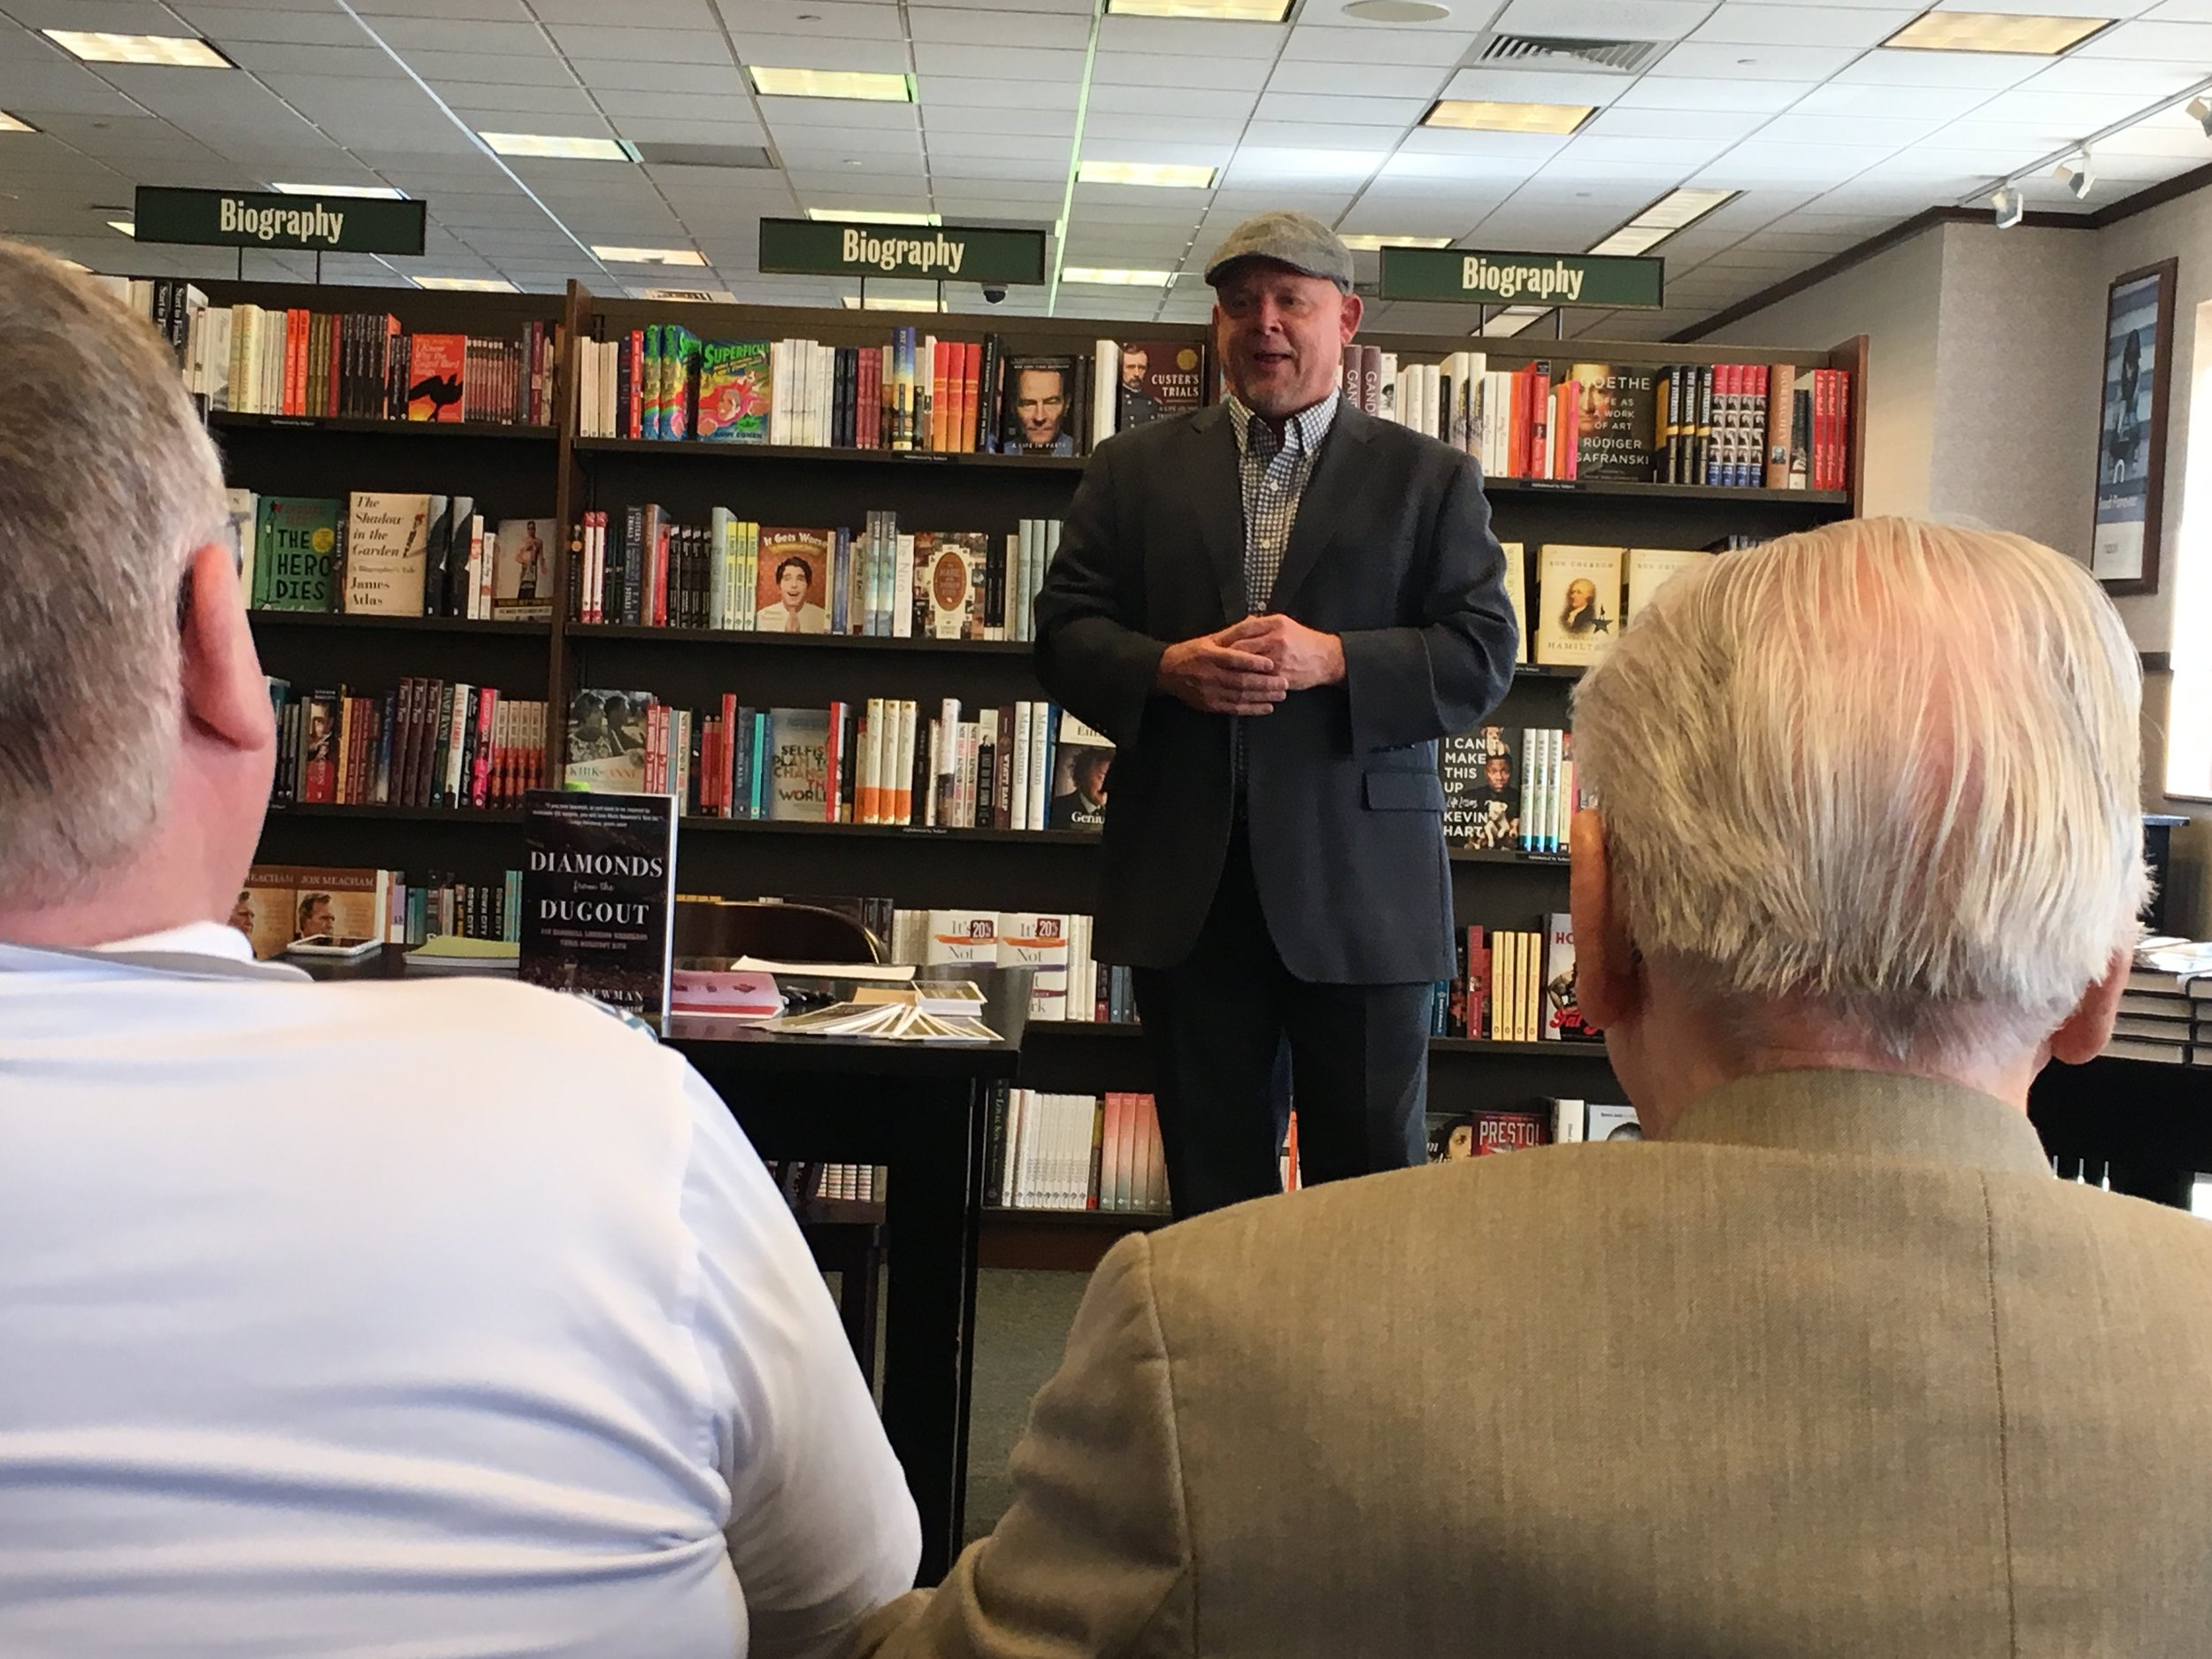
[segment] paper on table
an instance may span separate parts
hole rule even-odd
[[[734,964],[735,969],[791,977],[822,979],[826,978],[886,983],[905,983],[914,979],[916,969],[910,964],[799,964],[762,959],[748,956],[739,958]]]
[[[476,960],[513,960],[518,956],[518,944],[513,941],[495,941],[450,935],[434,935],[408,953],[410,960],[461,959]]]

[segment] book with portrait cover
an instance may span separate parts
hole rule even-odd
[[[1493,726],[1445,738],[1440,747],[1440,769],[1445,796],[1444,829],[1448,843],[1479,849],[1510,849],[1518,846],[1521,830],[1521,729]]]
[[[758,632],[820,634],[830,632],[828,600],[835,533],[826,529],[763,526],[758,533],[754,627]]]
[[[465,419],[467,345],[465,334],[416,334],[410,336],[406,390],[406,419],[411,421],[459,422]]]
[[[1599,659],[1617,633],[1622,586],[1623,549],[1554,544],[1540,549],[1535,658],[1539,664],[1586,665]]]
[[[565,780],[569,788],[609,792],[641,792],[644,789],[647,718],[654,699],[649,692],[583,688],[576,692],[570,703]]]
[[[346,529],[343,610],[347,614],[424,615],[424,588],[433,498],[429,495],[355,491],[349,498]]]
[[[530,791],[526,797],[526,846],[521,883],[518,976],[526,983],[587,995],[656,1021],[665,1018],[672,962],[678,803],[673,796],[565,791]]]
[[[498,523],[493,537],[492,615],[499,620],[549,620],[551,616],[551,554],[557,528],[551,518],[507,519]]]
[[[1621,626],[1629,626],[1669,580],[1685,570],[1701,567],[1713,555],[1704,550],[1693,550],[1633,548],[1627,550],[1625,561],[1625,599]]]
[[[1571,366],[1568,378],[1579,388],[1574,477],[1583,480],[1647,481],[1654,476],[1653,436],[1658,419],[1659,370],[1640,365],[1578,363]]]
[[[384,870],[257,864],[250,868],[228,921],[251,941],[257,959],[279,956],[294,940],[316,936],[384,941],[390,937],[391,872]]]
[[[1070,457],[1080,453],[1078,418],[1080,401],[1079,359],[1072,356],[1009,356],[1002,360],[1000,379],[996,449],[1002,453]]]
[[[704,341],[700,348],[696,434],[702,441],[747,443],[766,442],[772,394],[770,347],[764,342]]]
[[[345,503],[336,499],[265,495],[258,501],[252,606],[260,609],[332,613],[338,610],[338,573],[342,555],[342,529],[346,515]]]
[[[1047,828],[1102,833],[1108,795],[1108,781],[1115,753],[1111,741],[1070,711],[1062,710],[1048,806]]]
[[[1644,1138],[1635,1110],[1632,1105],[1591,1102],[1586,1109],[1586,1139],[1590,1141],[1640,1141]]]
[[[831,719],[827,708],[772,708],[769,711],[768,742],[768,818],[773,820],[818,823],[833,820],[829,794]]]
[[[1195,410],[1203,401],[1202,346],[1196,341],[1135,340],[1119,342],[1119,387],[1116,409],[1118,431],[1125,431],[1152,420]]]

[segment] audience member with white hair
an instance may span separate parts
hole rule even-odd
[[[583,1002],[509,983],[315,986],[285,965],[258,964],[228,917],[257,839],[273,763],[271,708],[243,611],[219,460],[154,334],[82,277],[25,248],[0,242],[0,1651],[14,1659],[443,1655],[709,1659],[831,1652],[861,1616],[913,1581],[918,1520],[818,1275],[782,1199],[722,1103],[676,1055]]]
[[[2141,902],[2137,661],[2112,608],[2081,567],[2020,538],[1884,519],[1843,524],[1724,557],[1671,583],[1578,687],[1575,753],[1599,805],[1574,821],[1572,887],[1580,994],[1651,1141],[1555,1148],[1373,1177],[1235,1207],[1113,1249],[1015,1454],[1012,1509],[938,1591],[903,1599],[871,1624],[856,1652],[882,1655],[1096,1656],[1633,1655],[2150,1655],[2200,1652],[2212,1626],[2212,1501],[2192,1454],[2212,1432],[2212,1234],[2188,1216],[2054,1179],[2025,1108],[2039,1068],[2095,1056],[2110,1031]]]

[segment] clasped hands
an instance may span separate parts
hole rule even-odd
[[[1246,716],[1268,714],[1290,692],[1341,681],[1345,672],[1342,646],[1338,635],[1311,629],[1286,616],[1274,613],[1248,617],[1211,634],[1170,645],[1161,657],[1156,675],[1156,688],[1202,711]]]

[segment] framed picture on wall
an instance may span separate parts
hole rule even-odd
[[[2168,260],[2120,275],[2108,291],[2100,390],[2099,442],[2090,568],[2110,594],[2148,594],[2157,592],[2177,260]]]

